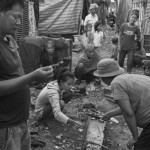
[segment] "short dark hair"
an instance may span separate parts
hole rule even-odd
[[[117,37],[113,37],[112,39],[112,43],[115,44],[119,43],[118,42],[118,38]]]
[[[66,82],[68,78],[68,77],[74,79],[75,77],[73,73],[68,70],[70,69],[66,68],[62,68],[59,72],[58,76],[57,77],[57,81],[59,85],[60,81]]]
[[[18,4],[23,7],[24,7],[24,0],[0,0],[0,13],[2,11],[6,11],[10,10],[13,6],[13,5]]]
[[[139,10],[135,9],[133,11],[132,9],[130,16],[132,15],[136,15],[138,20],[139,16]]]
[[[97,27],[100,25],[101,25],[103,24],[99,21],[98,21],[94,24],[94,28],[96,32],[97,31]]]

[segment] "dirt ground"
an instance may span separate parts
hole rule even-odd
[[[85,144],[83,140],[85,138],[86,130],[86,125],[82,128],[77,127],[73,126],[64,125],[60,123],[54,119],[49,119],[45,121],[49,124],[48,126],[44,124],[36,122],[35,117],[34,110],[34,106],[32,106],[30,112],[30,127],[31,131],[36,131],[36,133],[32,135],[32,138],[34,142],[34,138],[40,140],[44,141],[46,144],[43,148],[41,143],[41,147],[35,147],[36,143],[34,143],[34,147],[31,148],[34,150],[84,150],[85,148],[84,146]],[[77,120],[80,120],[81,118],[78,113],[81,108],[81,106],[85,103],[92,103],[97,107],[95,108],[103,113],[104,113],[117,107],[116,104],[111,101],[105,97],[103,92],[102,87],[98,86],[94,91],[90,92],[89,93],[88,95],[75,97],[69,102],[63,111],[67,114],[67,116],[71,117]],[[123,118],[124,117],[114,117],[118,120],[118,124],[112,121],[108,121],[106,125],[106,128],[104,134],[105,136],[103,144],[108,147],[109,150],[127,150],[126,144],[129,139],[131,136],[130,132]],[[105,43],[102,47],[101,51],[99,53],[103,58],[110,57],[111,49],[111,39],[115,32],[111,31],[107,33],[107,37],[106,38]],[[41,90],[34,87],[31,88],[31,93],[32,101],[35,102],[38,95],[38,94]],[[73,55],[72,62],[72,68],[74,68],[79,56],[82,52],[73,52],[72,57]],[[142,71],[137,71],[135,68],[134,72],[137,73],[142,73]],[[83,123],[86,120],[82,119]],[[106,150],[106,148],[103,148],[103,150]]]

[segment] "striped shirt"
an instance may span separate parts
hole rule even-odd
[[[53,82],[49,82],[46,87],[42,90],[37,99],[35,107],[35,112],[38,113],[43,110],[46,105],[51,104],[53,111],[53,113],[56,119],[61,122],[66,124],[69,118],[64,114],[63,114],[61,110],[59,101],[60,99],[60,91],[57,81],[51,81]]]

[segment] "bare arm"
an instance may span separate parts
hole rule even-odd
[[[138,132],[136,120],[134,112],[129,101],[130,100],[118,100],[117,103],[121,109],[123,113],[125,120],[132,134],[133,138],[133,139],[137,140],[138,138]]]
[[[105,114],[104,115],[102,118],[105,122],[106,121],[110,119],[110,118],[115,116],[122,115],[122,112],[120,108],[119,107],[115,109],[111,111],[110,111]]]
[[[14,92],[15,92],[24,86],[35,80],[42,81],[50,79],[52,74],[52,69],[49,67],[45,67],[38,69],[33,72],[23,76],[16,78],[8,80],[0,81],[0,96],[8,95]]]

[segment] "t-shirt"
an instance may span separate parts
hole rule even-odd
[[[96,31],[94,34],[94,41],[93,42],[95,47],[97,47],[101,46],[101,43],[104,36],[104,33],[102,31],[98,32]]]
[[[29,88],[28,86],[24,86],[17,91],[8,95],[2,96],[0,96],[0,128],[3,128],[15,126],[27,120],[29,116],[29,111],[30,97]],[[0,81],[16,78],[21,76],[25,74],[24,73],[22,66],[21,60],[17,51],[18,47],[15,41],[11,36],[7,36],[5,40],[5,41],[1,39],[0,42]]]
[[[121,50],[134,50],[136,49],[136,45],[135,44],[137,38],[139,41],[140,37],[140,30],[136,25],[132,27],[131,27],[127,25],[129,24],[125,23],[121,26],[120,31],[121,35],[120,40],[121,43],[120,44]]]
[[[111,87],[115,102],[116,101],[120,100],[124,101],[129,100],[130,102],[136,117],[137,124],[138,126],[143,128],[144,127],[150,122],[150,78],[144,75],[128,74],[123,74],[121,75],[120,75],[115,78],[114,79],[111,84]]]
[[[54,115],[57,120],[61,122],[66,124],[69,118],[64,114],[62,112],[60,108],[60,101],[59,103],[60,97],[60,91],[57,81],[51,81],[53,82],[49,82],[45,88],[44,86],[44,88],[40,93],[38,97],[36,102],[35,111],[36,113],[41,112],[44,108],[45,106],[50,105],[52,106],[53,112]]]

